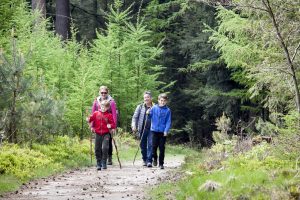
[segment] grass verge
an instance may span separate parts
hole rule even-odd
[[[151,199],[165,200],[170,199],[188,200],[205,199],[299,199],[300,183],[299,169],[295,169],[295,161],[284,158],[276,157],[272,150],[274,146],[264,143],[252,147],[249,151],[241,153],[234,153],[221,148],[217,145],[211,149],[198,152],[189,153],[185,160],[186,162],[181,170],[181,180],[174,182],[166,182],[150,190],[148,195],[151,195]]]

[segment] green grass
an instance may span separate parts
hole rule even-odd
[[[181,170],[182,176],[181,180],[175,183],[164,183],[148,191],[152,199],[164,200],[171,199],[185,200],[188,199],[269,199],[291,199],[291,195],[296,196],[296,200],[299,196],[300,177],[296,174],[300,172],[293,169],[291,164],[285,160],[280,160],[276,157],[272,157],[263,159],[258,159],[254,157],[248,158],[247,154],[240,156],[229,156],[228,160],[232,159],[235,162],[220,162],[211,169],[206,168],[208,162],[217,158],[217,154],[215,155],[211,154],[210,150],[204,150],[201,152],[197,152],[188,150],[183,153],[187,153],[186,162]],[[207,181],[212,181],[219,184],[220,186],[216,191],[208,191],[202,187]],[[257,153],[257,148],[252,151]],[[253,155],[250,151],[248,154]]]
[[[116,141],[119,153],[119,155],[121,162],[124,161],[131,161],[133,162],[134,157],[138,149],[138,152],[136,157],[136,161],[142,159],[141,155],[141,151],[139,147],[139,150],[138,148],[140,140],[135,140],[134,138],[127,134],[123,134],[123,135],[115,137],[115,141]],[[170,145],[166,144],[166,149],[165,156],[167,157],[175,155],[190,155],[195,153],[195,151],[185,146],[179,145]],[[113,150],[113,159],[115,160],[117,159],[116,154],[115,147]]]
[[[10,175],[0,175],[0,195],[6,192],[13,191],[17,190],[22,183],[16,176]]]

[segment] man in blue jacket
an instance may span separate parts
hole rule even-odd
[[[158,105],[153,106],[149,112],[149,116],[151,120],[151,126],[150,130],[151,130],[153,137],[152,142],[153,152],[152,150],[153,160],[153,165],[157,167],[157,148],[159,148],[159,165],[160,169],[164,169],[165,146],[166,141],[166,137],[170,129],[171,125],[171,111],[166,105],[168,101],[168,96],[164,93],[163,93],[158,96]]]

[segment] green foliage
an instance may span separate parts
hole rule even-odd
[[[76,138],[70,138],[66,136],[62,137],[55,137],[51,143],[47,144],[43,144],[33,143],[31,148],[14,144],[10,144],[6,143],[2,144],[0,154],[0,185],[3,184],[7,187],[8,181],[6,184],[2,183],[4,179],[11,179],[12,183],[12,187],[16,184],[20,184],[20,182],[25,182],[35,177],[46,176],[65,169],[90,165],[90,160],[89,156],[90,152],[90,145],[88,140],[80,141]],[[5,191],[11,190],[12,188],[7,188]],[[17,181],[14,180],[16,176]]]
[[[261,143],[245,153],[233,154],[235,145],[237,141],[232,141],[231,150],[227,149],[227,159],[220,162],[216,162],[220,157],[219,153],[223,151],[224,147],[220,144],[215,145],[211,150],[206,150],[197,154],[189,155],[186,160],[183,170],[185,172],[181,180],[175,183],[165,183],[155,188],[150,192],[153,199],[222,199],[226,198],[233,199],[238,199],[242,198],[251,199],[268,199],[272,198],[287,199],[291,198],[292,193],[299,184],[295,183],[300,180],[297,176],[297,170],[293,170],[293,165],[287,157],[280,158],[273,154],[273,150],[278,148],[266,143]],[[208,182],[214,182],[220,185],[218,189],[211,191],[207,191],[202,185]]]
[[[16,8],[20,6],[19,5],[23,3],[23,1],[17,0],[2,0],[0,4],[0,14],[1,12],[0,19],[1,23],[0,26],[0,45],[3,38],[4,37],[8,36],[7,33],[8,29],[9,31],[11,27],[12,17],[14,16]]]
[[[214,44],[216,49],[221,53],[221,57],[230,68],[236,69],[233,78],[248,87],[252,98],[255,97],[266,107],[272,112],[285,112],[295,108],[294,99],[298,97],[295,94],[295,90],[299,90],[297,84],[292,80],[297,80],[299,76],[297,67],[294,70],[292,65],[298,62],[296,53],[299,42],[299,36],[293,31],[299,29],[299,21],[295,21],[297,18],[290,17],[298,14],[299,10],[293,8],[294,2],[288,1],[281,5],[280,1],[271,1],[269,8],[260,1],[254,1],[250,6],[248,1],[236,1],[236,7],[229,9],[218,7],[218,19],[219,25],[216,30],[210,29],[212,35],[210,39]],[[293,57],[294,54],[294,60],[288,61],[288,57]],[[283,96],[282,91],[288,91]],[[294,76],[292,71],[296,71]],[[291,10],[287,10],[286,8],[291,8]]]
[[[76,137],[72,138],[65,136],[59,136],[54,139],[51,143],[47,145],[39,144],[35,144],[32,146],[33,150],[40,152],[45,155],[55,163],[59,163],[64,166],[72,167],[76,167],[80,166],[85,163],[88,163],[89,159],[90,149],[88,140],[78,141],[80,140]]]
[[[33,176],[34,176],[34,170],[38,168],[44,167],[48,165],[52,162],[51,158],[49,158],[45,155],[39,152],[32,150],[28,148],[21,148],[17,145],[8,144],[4,144],[1,148],[0,155],[0,174],[12,174],[22,180],[25,180]]]
[[[131,116],[136,106],[140,101],[140,96],[145,89],[154,91],[154,93],[157,93],[156,88],[163,83],[156,80],[161,71],[161,67],[153,63],[161,53],[162,51],[161,47],[153,47],[150,43],[151,32],[143,25],[143,21],[138,22],[135,25],[129,22],[130,15],[129,8],[124,11],[120,11],[119,7],[111,8],[111,13],[108,18],[107,30],[103,33],[97,33],[97,39],[95,39],[91,51],[92,62],[98,85],[106,85],[108,86],[113,97],[117,102],[118,109],[120,114],[121,122],[124,128],[129,126],[131,120]]]

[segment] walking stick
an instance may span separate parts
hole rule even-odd
[[[115,141],[113,137],[113,130],[111,129],[109,129],[111,136],[113,142],[116,150],[117,159],[119,164],[121,170],[121,162],[120,162],[118,149]],[[106,118],[104,118],[107,124],[108,124],[108,119]]]
[[[91,130],[90,141],[90,160],[92,165],[93,161],[92,156],[93,158],[92,144],[93,133]]]
[[[91,130],[90,141],[90,160],[92,165],[92,156],[93,158],[92,153],[92,141],[93,133]],[[89,115],[88,112],[87,108],[86,111],[87,117]],[[91,127],[91,123],[89,123],[89,127]]]
[[[116,152],[117,158],[119,164],[120,170],[121,168],[121,163],[119,158],[119,154],[115,139],[114,139],[112,134],[111,133],[112,140],[114,144]]]
[[[147,112],[146,115],[146,116],[143,130],[140,141],[138,147],[138,148],[136,152],[134,157],[133,164],[134,165],[136,158],[137,155],[139,151],[141,143],[144,133],[147,120],[148,116]]]

